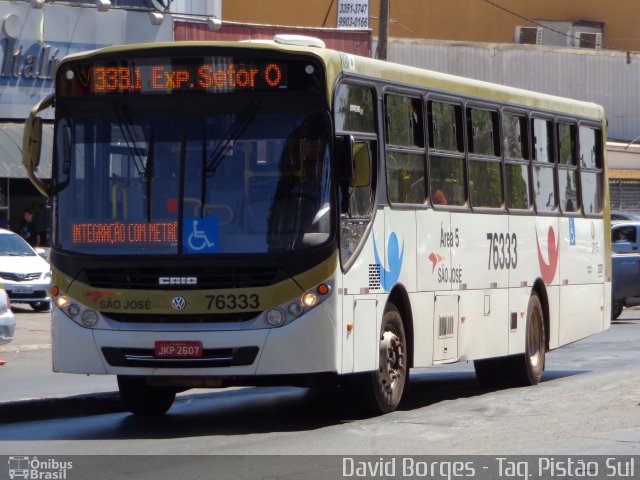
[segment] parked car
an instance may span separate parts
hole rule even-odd
[[[16,324],[15,321],[15,317],[11,309],[10,301],[6,291],[2,287],[0,283],[0,345],[10,342],[13,338]]]
[[[51,298],[49,294],[51,280],[51,273],[50,264],[40,255],[45,253],[44,249],[33,249],[22,237],[11,231],[0,229],[0,281],[3,285],[12,303],[28,303],[35,311],[49,311]]]
[[[640,215],[626,212],[612,212],[611,215],[611,220],[614,221],[639,221],[640,223]]]
[[[640,222],[625,222],[612,225],[612,269],[613,273],[612,284],[612,319],[616,319],[622,312],[624,307],[640,305]]]

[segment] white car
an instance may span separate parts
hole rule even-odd
[[[0,229],[0,281],[3,285],[12,303],[28,303],[35,311],[49,311],[51,299],[49,293],[51,281],[51,271],[50,266],[46,260],[39,255],[46,251],[42,249],[34,250],[24,239],[15,233],[8,230]]]
[[[5,290],[1,288],[2,286],[0,283],[0,345],[10,342],[13,338],[16,324],[15,321],[15,317],[11,309],[9,298]]]

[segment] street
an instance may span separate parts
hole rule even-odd
[[[398,411],[381,417],[365,418],[337,392],[291,388],[249,388],[187,391],[179,395],[171,411],[162,419],[142,419],[114,410],[87,415],[54,409],[38,411],[34,418],[4,419],[0,429],[0,450],[21,455],[46,454],[332,454],[418,455],[454,454],[595,454],[638,455],[640,446],[640,310],[627,309],[610,330],[547,354],[546,370],[540,386],[492,391],[478,387],[471,364],[464,363],[412,371],[410,393]],[[18,307],[16,312],[18,327],[16,340],[0,349],[8,363],[0,369],[4,388],[0,391],[0,407],[26,399],[75,396],[116,390],[115,378],[51,373],[47,314],[37,314]]]

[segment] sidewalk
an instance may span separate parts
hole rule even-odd
[[[48,313],[35,313],[27,306],[16,306],[14,310],[17,325],[14,340],[7,344],[0,346],[0,356],[8,362],[0,367],[0,424],[5,423],[52,418],[121,412],[125,411],[120,399],[115,375],[91,375],[56,373],[52,371],[50,320]],[[211,389],[192,389],[180,393],[179,398],[212,393]],[[234,390],[243,387],[233,387],[226,390]]]
[[[0,378],[5,388],[0,389],[0,404],[4,402],[48,398],[62,397],[101,392],[117,392],[116,376],[96,375],[89,376],[77,374],[55,373],[52,370],[50,349],[35,349],[15,352],[3,352],[2,357],[8,362],[0,368]]]
[[[33,312],[27,305],[17,305],[13,308],[16,318],[16,331],[13,341],[0,347],[0,357],[8,362],[0,367],[0,379],[3,386],[0,390],[0,423],[57,416],[63,416],[96,413],[104,413],[123,410],[117,392],[117,384],[115,376],[84,375],[57,373],[52,372],[50,321],[49,314]]]

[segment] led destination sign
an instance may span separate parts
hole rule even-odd
[[[90,96],[144,94],[167,94],[197,92],[218,93],[244,91],[276,91],[288,88],[289,76],[289,64],[283,61],[278,62],[243,60],[224,57],[209,57],[189,59],[134,59],[63,67],[59,81],[62,94],[66,96]]]
[[[112,67],[92,66],[93,91],[95,94],[112,93],[143,92],[147,93],[158,91],[165,93],[174,91],[193,90],[237,90],[246,89],[250,90],[270,88],[274,89],[283,86],[283,76],[282,67],[274,63],[259,67],[231,64],[215,67],[211,65],[201,65],[197,69],[179,68],[168,65],[155,65],[143,67]]]
[[[178,226],[177,222],[133,223],[111,222],[109,223],[76,223],[72,225],[72,243],[77,244],[174,244],[177,242],[177,230]]]

